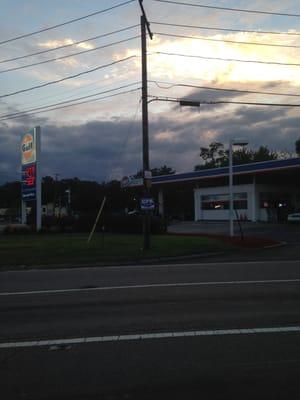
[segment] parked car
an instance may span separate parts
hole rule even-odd
[[[290,222],[300,222],[300,212],[296,213],[288,214],[287,221]]]

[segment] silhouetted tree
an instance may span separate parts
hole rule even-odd
[[[194,168],[195,171],[205,169],[220,167],[224,167],[229,165],[229,151],[224,149],[224,145],[218,142],[214,142],[209,145],[208,149],[201,147],[200,156],[204,162],[203,164],[197,165]],[[278,159],[278,154],[270,149],[266,146],[260,146],[258,150],[254,151],[245,147],[238,149],[233,152],[233,164],[246,164],[251,163]]]

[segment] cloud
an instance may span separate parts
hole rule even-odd
[[[93,49],[95,46],[93,44],[86,42],[75,44],[73,44],[77,41],[70,38],[63,38],[65,39],[53,40],[49,40],[45,42],[42,42],[38,43],[38,46],[44,48],[50,49],[63,46],[70,45],[74,45],[73,48],[86,49]]]
[[[215,109],[204,113],[192,113],[176,114],[171,110],[169,114],[149,114],[150,127],[150,163],[152,167],[158,167],[164,164],[171,166],[179,172],[192,170],[199,161],[199,147],[208,145],[211,141],[218,140],[227,145],[230,138],[243,136],[250,140],[250,147],[255,148],[261,145],[267,145],[273,149],[294,151],[294,143],[299,137],[300,114],[290,117],[290,111],[285,109],[237,107],[229,113],[224,108],[217,116]],[[78,176],[80,178],[102,181],[117,178],[134,173],[142,167],[142,149],[141,124],[140,120],[133,121],[125,116],[114,119],[64,125],[53,125],[49,119],[44,118],[40,120],[42,127],[42,175],[52,175],[59,172],[63,178]],[[12,126],[5,125],[0,128],[0,150],[1,168],[0,181],[18,179],[19,163],[19,148],[20,134],[24,131],[24,127],[33,126],[37,122],[30,117],[18,121],[18,125]]]

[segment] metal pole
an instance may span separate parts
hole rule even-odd
[[[233,237],[234,235],[233,216],[233,142],[234,141],[230,140],[229,149],[229,212],[230,232],[230,236]]]
[[[68,216],[72,215],[71,214],[71,188],[69,187],[66,191],[65,189],[65,193],[67,194],[67,208]]]
[[[41,230],[42,226],[42,196],[41,189],[42,191],[41,184],[41,170],[40,166],[41,160],[41,129],[39,126],[35,128],[36,152],[36,231],[38,232]]]
[[[27,220],[26,222],[26,202],[22,200],[21,201],[21,222],[22,224],[26,224]]]
[[[147,184],[147,180],[145,178],[145,171],[149,171],[150,168],[149,163],[149,141],[148,108],[148,104],[147,75],[147,54],[146,31],[146,19],[144,15],[141,15],[140,23],[141,25],[141,49],[142,71],[142,117],[143,139],[143,168],[144,190],[144,194],[147,198],[149,195],[149,188]],[[145,214],[143,221],[143,249],[147,251],[150,247],[150,220],[149,215]]]

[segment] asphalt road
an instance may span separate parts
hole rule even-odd
[[[71,270],[0,272],[0,396],[5,399],[93,399],[190,398],[218,399],[289,398],[300,389],[299,375],[300,357],[300,261],[216,263],[185,265],[143,266],[76,269]]]

